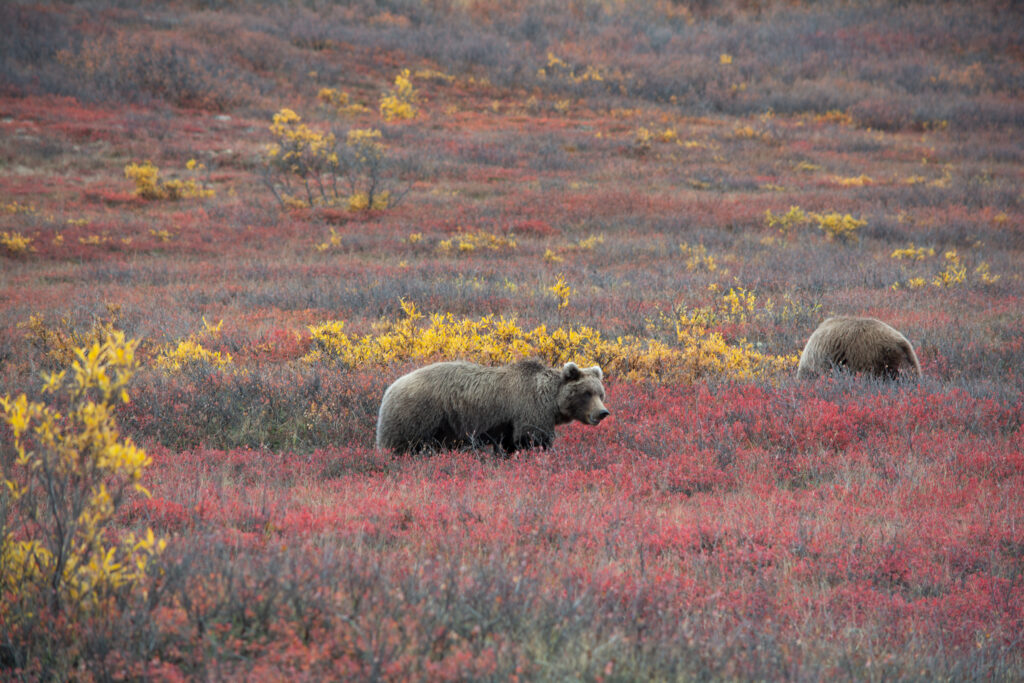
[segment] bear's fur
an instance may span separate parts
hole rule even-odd
[[[570,361],[561,368],[549,368],[534,359],[499,367],[488,367],[464,361],[440,362],[413,371],[399,378],[385,392],[379,412],[376,437],[377,448],[393,450],[400,453],[461,447],[492,446],[496,452],[508,453],[535,446],[548,447],[554,439],[554,426],[576,420],[594,426],[610,414],[604,405],[603,373],[598,365],[583,370]]]
[[[855,372],[866,372],[878,377],[897,379],[901,367],[908,366],[916,379],[921,377],[920,364],[912,346],[905,336],[884,322],[873,318],[840,316],[826,319],[810,336],[801,354],[797,374],[798,378],[812,378],[836,368],[842,368]]]

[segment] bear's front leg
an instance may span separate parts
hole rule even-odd
[[[544,449],[549,448],[554,441],[554,432],[535,427],[520,429],[514,437],[515,449],[527,449],[537,447]]]

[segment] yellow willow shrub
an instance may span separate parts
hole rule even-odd
[[[413,304],[402,302],[406,317],[396,321],[382,321],[367,335],[350,335],[344,331],[344,321],[331,321],[310,327],[312,349],[303,359],[307,362],[338,362],[349,367],[383,366],[397,362],[460,358],[488,364],[509,363],[527,357],[536,357],[551,365],[559,365],[570,360],[580,363],[600,364],[607,372],[627,379],[684,382],[706,377],[735,378],[769,378],[796,367],[797,356],[773,356],[757,352],[746,342],[731,346],[719,334],[680,328],[677,335],[681,349],[657,340],[632,337],[606,338],[596,329],[589,327],[560,327],[550,331],[543,325],[530,330],[521,328],[515,319],[491,316],[475,319],[457,319],[451,313],[430,315],[425,322]]]
[[[696,336],[689,330],[680,330],[679,341],[683,346],[681,365],[682,375],[691,381],[703,378],[713,377],[739,379],[772,378],[796,368],[798,360],[797,354],[776,356],[756,351],[746,339],[731,345],[717,332],[705,332]]]
[[[859,239],[857,229],[866,225],[867,221],[853,218],[850,214],[841,214],[837,212],[833,212],[826,214],[809,213],[809,216],[818,223],[818,228],[824,232],[829,240],[836,238],[844,242],[855,241]]]
[[[314,249],[318,252],[324,252],[334,248],[340,247],[342,243],[342,235],[333,227],[329,228],[330,235],[325,241],[314,245]]]
[[[316,98],[321,104],[335,115],[340,117],[353,116],[369,111],[369,109],[363,105],[356,103],[351,103],[349,93],[332,88],[320,88]]]
[[[932,279],[932,285],[939,287],[950,287],[964,283],[966,280],[967,271],[966,266],[962,265],[960,258],[955,249],[945,252],[944,256],[946,263],[945,268]]]
[[[986,262],[981,262],[975,269],[974,273],[984,284],[993,284],[1001,278],[1001,275],[993,275],[990,271],[990,265]]]
[[[301,117],[291,109],[283,108],[274,114],[269,128],[276,141],[265,148],[265,169],[264,182],[283,206],[294,204],[301,206],[313,206],[315,202],[314,191],[318,188],[321,202],[327,203],[327,191],[334,189],[333,198],[337,198],[338,193],[334,179],[340,173],[339,166],[341,162],[336,151],[336,137],[331,133],[323,133],[312,129],[301,121]],[[295,196],[299,188],[291,186],[292,177],[299,179],[305,192],[305,201]]]
[[[7,214],[15,214],[34,215],[39,213],[34,205],[30,205],[22,204],[16,201],[12,201],[5,204],[0,205],[0,211]]]
[[[155,362],[156,366],[164,370],[168,373],[180,372],[190,366],[197,364],[206,364],[219,369],[223,369],[233,364],[233,360],[230,354],[222,354],[218,351],[212,351],[203,347],[199,341],[192,339],[185,339],[173,346],[169,346],[156,357]]]
[[[709,272],[715,271],[717,267],[714,257],[708,253],[706,247],[702,244],[692,247],[685,243],[679,245],[681,253],[686,260],[686,265],[687,271],[692,272],[703,269]]]
[[[159,186],[158,179],[159,169],[150,162],[147,161],[142,164],[131,163],[126,166],[124,172],[126,177],[134,182],[136,187],[135,192],[136,195],[145,199],[156,199],[163,198],[163,194]]]
[[[867,221],[854,218],[849,214],[841,214],[837,212],[831,212],[823,214],[811,212],[805,212],[798,206],[791,206],[786,214],[777,215],[768,210],[764,213],[768,227],[778,229],[780,233],[787,234],[795,227],[814,221],[829,240],[838,239],[844,242],[855,241],[860,238],[857,232],[858,228],[865,226]]]
[[[396,76],[393,89],[381,97],[380,104],[380,115],[386,121],[393,121],[399,119],[411,119],[415,117],[416,113],[415,103],[417,95],[412,85],[410,71],[409,69],[404,69]]]
[[[836,184],[843,187],[859,187],[874,184],[874,179],[864,173],[859,176],[851,177],[846,177],[834,176],[831,180]]]
[[[160,350],[154,361],[155,366],[170,374],[180,372],[198,364],[206,364],[220,371],[233,366],[233,360],[230,354],[207,349],[202,344],[203,338],[215,338],[219,336],[223,321],[219,321],[216,325],[211,325],[204,317],[202,321],[204,326],[203,330],[175,343],[168,344]]]
[[[576,246],[580,249],[587,250],[592,250],[596,246],[604,243],[604,234],[598,235],[591,235],[588,237],[579,240]]]
[[[788,293],[783,295],[783,301],[781,310],[779,313],[778,318],[781,322],[786,323],[802,319],[808,319],[820,317],[820,312],[822,308],[822,303],[815,301],[809,302],[794,298]]]
[[[121,315],[121,308],[119,304],[107,304],[105,317],[95,317],[91,326],[87,331],[81,333],[76,331],[66,316],[57,325],[48,325],[41,315],[33,314],[27,323],[19,323],[19,327],[27,328],[26,338],[31,345],[43,353],[46,366],[59,367],[70,365],[75,360],[77,348],[89,347],[102,342],[113,334]]]
[[[802,224],[807,221],[807,216],[803,210],[798,206],[791,206],[787,213],[778,215],[772,213],[771,210],[766,210],[765,217],[767,225],[771,228],[777,228],[780,233],[787,234],[794,227]]]
[[[892,252],[890,257],[897,260],[907,259],[912,260],[924,260],[929,257],[935,255],[935,251],[934,247],[917,247],[911,242],[908,247],[903,249],[897,249]]]
[[[650,130],[644,127],[639,127],[634,131],[633,144],[633,151],[638,154],[645,154],[651,150],[653,135]]]
[[[13,255],[20,254],[29,251],[36,251],[31,245],[33,238],[25,236],[15,231],[11,232],[3,231],[0,234],[0,244],[6,253]]]
[[[769,298],[759,305],[756,293],[741,287],[730,287],[729,291],[718,300],[715,304],[689,309],[684,306],[676,307],[673,318],[662,315],[662,321],[675,328],[677,336],[681,339],[684,334],[691,336],[705,334],[709,328],[724,324],[738,324],[762,319],[774,309],[774,302]]]
[[[130,535],[118,541],[112,527],[118,508],[132,491],[148,496],[140,481],[150,460],[146,453],[120,434],[114,415],[114,405],[129,400],[126,388],[136,366],[137,340],[128,340],[117,330],[101,341],[75,350],[75,360],[63,371],[44,374],[43,394],[55,397],[51,405],[29,400],[25,395],[0,397],[0,418],[7,433],[0,451],[0,596],[0,623],[15,633],[23,620],[32,620],[33,610],[49,608],[68,615],[104,608],[112,591],[133,586],[145,575],[151,559],[163,550],[165,543],[147,528],[139,538]]]
[[[350,129],[344,135],[319,132],[302,123],[301,117],[290,109],[282,109],[274,115],[270,130],[276,141],[265,148],[263,182],[284,208],[310,207],[319,205],[347,206],[352,210],[384,209],[396,205],[405,193],[395,190],[391,177],[399,170],[397,164],[387,156],[380,131],[375,129]]]
[[[559,299],[558,309],[566,308],[568,305],[570,296],[574,293],[571,287],[566,282],[563,275],[560,274],[557,281],[552,286],[547,289]]]
[[[124,169],[125,177],[133,181],[135,185],[135,195],[145,199],[166,199],[175,200],[183,198],[206,198],[215,196],[214,190],[208,187],[207,182],[199,175],[207,167],[194,159],[190,159],[186,165],[187,170],[195,176],[184,180],[173,179],[161,182],[159,178],[159,169],[148,160],[141,164],[130,163]]]
[[[500,235],[484,231],[462,232],[451,238],[438,243],[438,251],[442,253],[464,253],[482,249],[493,251],[511,250],[517,248],[517,242],[512,235]]]
[[[549,248],[547,248],[543,256],[543,259],[548,262],[555,263],[559,263],[564,261],[564,258],[554,252]]]
[[[592,65],[584,65],[578,69],[568,64],[549,50],[545,66],[539,68],[536,72],[536,77],[540,80],[557,80],[579,84],[589,82],[602,82],[606,80],[606,76],[612,77],[616,80],[622,80],[621,72],[608,73],[600,67]]]
[[[739,288],[730,288],[729,292],[722,297],[723,309],[727,309],[723,317],[726,321],[741,323],[754,318],[757,301],[756,294],[741,287]],[[772,304],[770,298],[765,304],[765,310],[770,312]]]

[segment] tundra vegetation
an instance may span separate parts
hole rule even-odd
[[[1023,14],[1015,3],[649,0],[258,2],[74,3],[0,2],[0,637],[0,678],[21,680],[224,679],[640,680],[645,679],[1019,679],[1024,677],[1024,281]],[[565,424],[550,450],[527,449],[508,459],[466,450],[405,458],[373,449],[375,418],[385,387],[411,369],[455,357],[495,366],[524,358],[602,366],[611,416],[597,428]],[[816,326],[831,314],[881,318],[910,338],[924,369],[920,384],[842,375],[797,382],[798,352]]]

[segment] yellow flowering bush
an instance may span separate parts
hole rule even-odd
[[[975,269],[974,273],[984,284],[992,284],[998,281],[1001,277],[1001,275],[995,275],[991,274],[989,264],[986,262],[981,262]]]
[[[411,119],[415,117],[417,111],[414,105],[417,96],[412,84],[411,77],[409,69],[404,69],[395,77],[394,88],[380,98],[380,115],[384,120],[389,122],[401,119]]]
[[[933,278],[932,284],[938,287],[950,287],[966,282],[967,268],[962,264],[959,256],[955,250],[951,250],[944,253],[945,265],[944,269]]]
[[[722,299],[724,305],[727,309],[726,318],[732,322],[748,322],[748,317],[752,318],[755,312],[756,300],[756,294],[741,287],[742,288],[730,288],[729,292]],[[769,300],[766,307],[770,310],[771,306],[771,301]]]
[[[351,103],[349,93],[332,88],[323,88],[318,92],[317,99],[319,103],[329,111],[335,115],[340,117],[357,115],[369,111],[366,106],[356,103]]]
[[[812,213],[808,215],[818,223],[818,228],[822,230],[830,240],[836,238],[843,242],[856,241],[860,237],[856,234],[857,229],[866,225],[867,221],[853,218],[850,214],[840,214],[836,212],[825,214]]]
[[[286,205],[285,197],[293,198],[294,190],[290,181],[294,177],[299,179],[305,192],[307,206],[314,205],[314,188],[319,189],[320,198],[326,200],[329,185],[325,186],[325,175],[333,176],[339,164],[338,156],[334,150],[336,138],[332,133],[325,134],[314,130],[302,122],[301,117],[291,109],[284,108],[274,114],[270,130],[276,141],[265,148],[266,168],[268,172],[265,177],[268,185],[282,205]],[[283,185],[283,189],[277,190],[277,182]],[[270,178],[277,175],[276,182]]]
[[[814,115],[814,121],[820,123],[854,126],[854,120],[851,115],[838,109],[829,110],[823,114]]]
[[[101,342],[115,333],[114,328],[121,316],[121,307],[117,304],[107,304],[105,317],[95,317],[90,328],[84,332],[77,332],[69,319],[64,317],[55,325],[47,324],[42,315],[32,314],[28,321],[18,325],[27,329],[26,338],[32,346],[42,352],[44,365],[48,367],[60,367],[69,365],[75,361],[77,350],[81,347],[89,347]]]
[[[707,250],[703,244],[692,247],[685,243],[679,244],[681,253],[686,260],[686,267],[689,272],[693,272],[702,269],[711,272],[715,271],[717,267],[714,257],[707,252]]]
[[[551,263],[559,263],[564,261],[564,257],[560,256],[549,248],[547,248],[543,256],[544,260]]]
[[[351,210],[384,209],[390,205],[392,193],[383,187],[383,172],[386,166],[385,149],[381,141],[381,131],[374,129],[351,129],[346,136],[346,153],[350,194],[348,200],[348,205]]]
[[[219,321],[216,325],[212,325],[203,317],[204,329],[198,333],[190,335],[187,339],[167,345],[159,352],[154,361],[155,366],[170,374],[180,372],[198,364],[203,364],[223,371],[233,365],[233,360],[230,354],[217,351],[212,351],[204,347],[202,343],[203,338],[219,336],[223,321]]]
[[[43,394],[55,396],[51,404],[31,400],[24,394],[0,398],[0,420],[6,433],[0,453],[0,595],[0,620],[8,632],[15,632],[33,617],[33,610],[48,608],[68,616],[104,608],[112,590],[133,586],[146,575],[152,558],[162,551],[166,541],[154,537],[151,529],[117,540],[111,529],[117,510],[131,492],[148,495],[141,478],[150,460],[145,452],[120,434],[114,415],[115,404],[130,401],[126,388],[136,366],[137,340],[126,340],[122,332],[115,331],[101,341],[75,349],[75,358],[68,369],[44,374]]]
[[[18,232],[12,232],[2,231],[0,234],[0,244],[4,249],[5,253],[15,255],[34,250],[31,246],[33,238],[25,236]]]
[[[283,207],[294,208],[318,206],[347,206],[350,210],[384,209],[397,203],[402,194],[395,192],[387,178],[394,168],[381,141],[381,131],[374,129],[350,129],[343,136],[315,131],[301,121],[301,117],[290,109],[282,109],[274,115],[270,130],[276,141],[265,148],[264,183]]]
[[[342,243],[342,237],[333,226],[329,229],[330,235],[324,242],[315,245],[315,250],[319,252],[324,252],[334,248],[340,247]]]
[[[791,294],[784,294],[781,308],[778,313],[778,319],[784,323],[789,323],[794,321],[813,320],[820,318],[820,312],[822,308],[822,304],[816,300],[810,302],[795,298]]]
[[[452,253],[467,253],[482,249],[493,251],[511,250],[517,248],[517,242],[512,235],[501,235],[480,230],[473,232],[461,232],[449,239],[440,241],[437,247],[438,251],[445,254]]]
[[[907,248],[894,250],[891,254],[891,258],[898,260],[906,259],[913,260],[922,260],[935,255],[935,251],[934,247],[917,247],[911,242]]]
[[[127,165],[124,172],[126,177],[134,182],[136,187],[135,192],[136,195],[145,199],[159,199],[164,197],[163,193],[158,183],[158,179],[159,169],[149,161],[145,161],[142,165],[133,163]]]
[[[930,280],[930,285],[941,288],[962,285],[968,283],[968,265],[964,263],[959,253],[955,250],[947,250],[943,256],[942,268]],[[987,285],[993,284],[999,281],[1002,276],[992,274],[990,266],[987,262],[982,261],[975,266],[970,279],[975,282]],[[934,248],[915,248],[912,243],[907,249],[895,250],[892,254],[893,258],[901,259],[905,257],[920,260],[935,254]],[[917,289],[925,286],[929,281],[924,277],[916,276],[906,280],[904,284],[908,289]],[[898,281],[893,288],[899,288]]]
[[[553,53],[548,51],[545,66],[539,68],[536,73],[537,78],[541,80],[551,79],[567,83],[580,84],[589,82],[600,83],[605,82],[607,74],[600,68],[593,65],[586,65],[578,69],[571,66]],[[622,74],[615,74],[616,77]]]
[[[537,357],[554,366],[572,360],[580,363],[599,364],[609,373],[635,380],[674,382],[694,381],[703,377],[740,378],[770,378],[796,367],[797,356],[772,356],[758,352],[749,344],[730,345],[718,334],[696,329],[680,328],[677,337],[682,347],[675,347],[658,340],[632,337],[605,338],[598,330],[587,326],[558,328],[549,331],[544,324],[531,330],[521,329],[514,318],[487,316],[477,319],[457,319],[451,313],[430,315],[422,325],[423,318],[412,303],[402,302],[405,318],[395,321],[380,321],[368,335],[347,334],[344,321],[329,321],[310,327],[311,348],[303,360],[308,363],[337,362],[349,367],[383,366],[395,362],[435,360],[441,358],[462,358],[488,364],[509,363],[525,357]]]
[[[855,218],[848,214],[841,214],[837,212],[823,213],[805,212],[798,206],[791,206],[787,214],[777,215],[768,210],[765,214],[766,223],[771,228],[777,228],[782,234],[788,234],[793,227],[815,222],[818,228],[823,231],[829,240],[838,239],[843,242],[856,241],[859,237],[856,230],[866,225],[867,221]]]
[[[859,176],[851,177],[842,177],[836,176],[832,178],[833,182],[837,185],[843,187],[859,187],[872,184],[876,181],[872,178],[864,173]]]
[[[784,214],[778,215],[772,213],[771,210],[766,210],[765,217],[767,225],[771,228],[777,228],[780,233],[788,234],[793,227],[806,223],[807,217],[804,211],[798,206],[791,206],[789,210]]]
[[[206,180],[199,174],[207,169],[205,165],[191,158],[186,164],[186,168],[194,177],[183,180],[175,179],[164,181],[159,180],[159,169],[148,160],[141,164],[130,163],[124,169],[125,177],[133,181],[135,185],[135,195],[145,199],[164,199],[175,200],[183,198],[204,198],[213,197],[215,193]]]
[[[768,298],[759,308],[756,293],[741,287],[732,288],[715,304],[693,308],[677,307],[674,318],[662,320],[675,328],[677,338],[681,341],[686,338],[705,335],[709,328],[724,324],[739,324],[762,319],[774,309],[774,303]]]
[[[559,300],[558,309],[566,308],[568,305],[569,297],[573,294],[573,290],[571,288],[566,282],[563,275],[559,275],[558,279],[555,284],[548,288],[548,291],[552,292]]]
[[[12,201],[2,205],[0,207],[4,213],[9,214],[36,215],[38,212],[34,205],[26,205],[16,201]]]
[[[218,351],[211,351],[203,346],[199,341],[192,339],[187,339],[179,342],[175,345],[169,346],[156,357],[155,365],[169,373],[180,372],[190,366],[201,363],[206,364],[218,369],[223,369],[233,364],[233,360],[230,354],[222,354]]]

